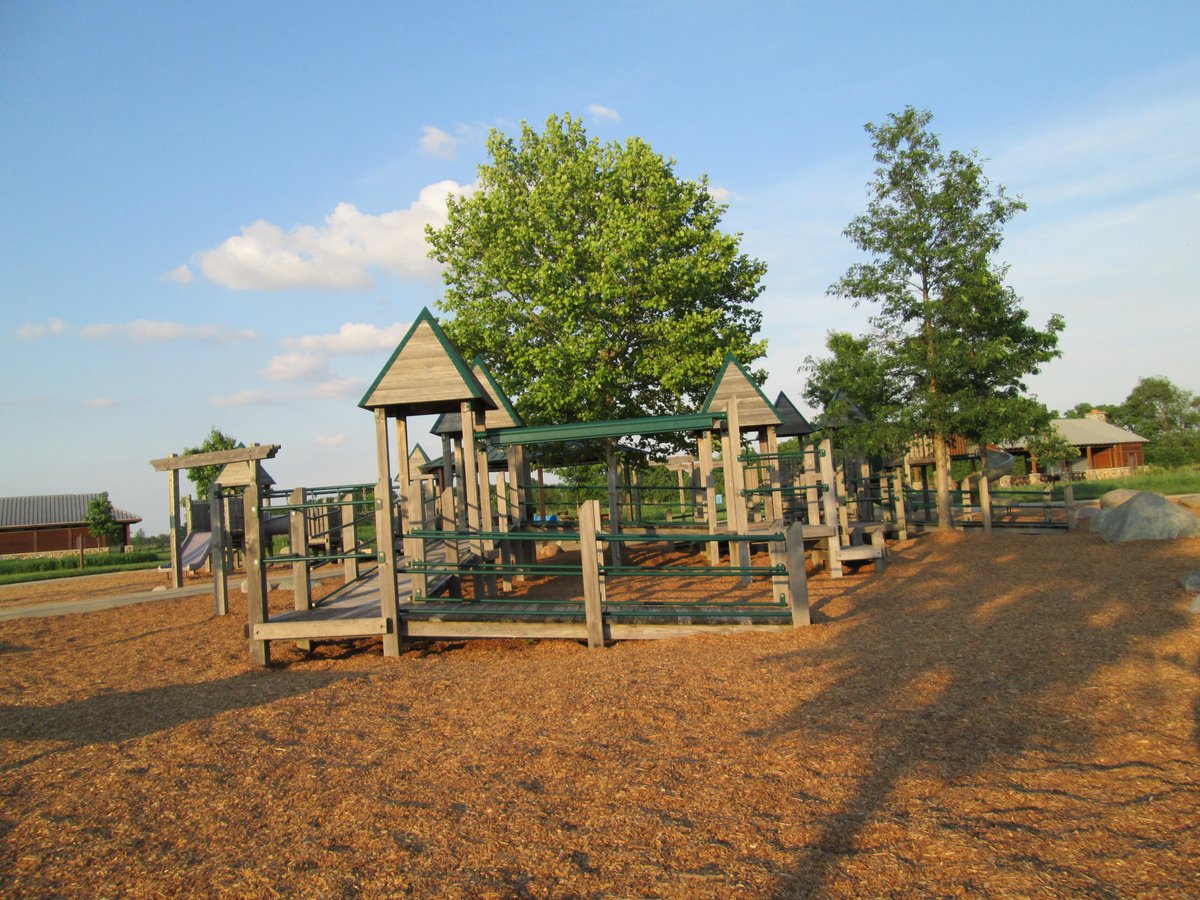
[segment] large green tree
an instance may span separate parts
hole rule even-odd
[[[98,538],[104,538],[108,547],[113,548],[122,535],[124,528],[116,521],[114,508],[107,492],[101,492],[89,501],[85,514],[85,522],[91,535]]]
[[[878,307],[865,342],[893,383],[895,424],[910,436],[928,436],[934,444],[939,524],[946,528],[951,523],[949,437],[959,435],[981,441],[1020,437],[1042,426],[1050,415],[1042,405],[1025,397],[1024,379],[1058,354],[1057,335],[1065,325],[1056,315],[1041,329],[1031,325],[1018,297],[1004,282],[1006,268],[993,260],[1003,239],[1003,226],[1026,205],[1000,187],[992,190],[976,153],[942,152],[938,136],[929,130],[932,114],[909,107],[880,124],[867,124],[877,165],[866,211],[851,221],[844,234],[870,258],[853,266],[829,290],[829,294]]]
[[[220,431],[217,427],[213,426],[209,433],[199,446],[184,448],[183,455],[212,452],[235,449],[238,445],[237,439]],[[222,466],[204,466],[187,469],[187,476],[194,484],[198,501],[208,499],[211,485],[220,473]]]
[[[766,265],[740,252],[740,235],[723,233],[719,226],[725,207],[714,200],[705,178],[693,182],[676,176],[674,161],[659,155],[641,138],[603,144],[589,138],[578,118],[550,116],[542,133],[523,123],[518,141],[493,130],[486,145],[491,161],[478,168],[478,189],[468,196],[450,198],[446,226],[427,230],[432,257],[445,265],[441,310],[454,316],[443,326],[466,356],[480,354],[528,424],[543,424],[669,414],[693,409],[703,400],[728,351],[748,365],[765,353],[765,341],[756,340],[762,315],[755,307]]]
[[[1115,411],[1115,416],[1120,424],[1153,441],[1171,432],[1188,431],[1200,428],[1200,397],[1176,385],[1165,376],[1142,377],[1122,404]]]

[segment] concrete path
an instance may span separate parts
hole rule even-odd
[[[0,608],[0,622],[8,620],[78,614],[152,601],[173,599],[204,594],[213,595],[213,583],[209,581],[179,588],[136,593],[131,595],[59,602],[55,601],[20,606],[7,609]],[[292,590],[292,578],[287,577],[268,579],[272,589]],[[314,572],[311,577],[316,581],[332,577],[341,577],[343,573],[338,569],[324,572]],[[240,590],[244,579],[230,578],[230,591]]]

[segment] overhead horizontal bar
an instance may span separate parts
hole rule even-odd
[[[229,450],[173,456],[149,461],[154,469],[161,472],[209,466],[221,466],[233,463],[274,458],[282,445],[254,445],[248,447]]]
[[[487,440],[495,446],[511,446],[634,436],[642,436],[669,433],[707,431],[712,429],[715,422],[725,421],[724,412],[647,417],[561,425],[535,426],[480,432],[477,437]]]

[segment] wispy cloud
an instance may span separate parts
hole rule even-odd
[[[222,408],[248,406],[272,406],[295,402],[310,402],[314,400],[343,400],[359,396],[367,384],[365,380],[333,375],[324,380],[292,390],[276,390],[250,389],[239,391],[229,395],[215,395],[210,398],[212,405]]]
[[[287,393],[259,390],[242,390],[230,395],[220,396],[212,396],[211,401],[215,406],[224,408],[228,407],[276,405],[290,399]]]
[[[113,407],[117,405],[114,399],[107,397],[96,397],[86,401],[85,406],[90,409],[104,409]]]
[[[182,285],[186,285],[192,283],[195,279],[195,274],[188,265],[182,264],[163,274],[162,279],[171,282]]]
[[[58,336],[63,334],[68,330],[66,325],[61,318],[51,318],[45,323],[26,323],[19,328],[16,333],[21,340],[33,340],[49,336]]]
[[[78,335],[86,340],[120,340],[138,344],[161,343],[178,340],[196,340],[210,343],[223,344],[257,339],[254,330],[236,330],[217,325],[189,325],[173,322],[150,320],[136,320],[128,323],[96,323],[79,328]]]
[[[337,333],[283,338],[281,342],[284,346],[295,349],[333,354],[345,354],[368,353],[393,349],[407,331],[411,323],[396,323],[385,328],[367,323],[348,322],[341,325]]]
[[[330,447],[343,445],[346,441],[346,437],[344,433],[337,433],[330,435],[317,435],[315,441],[317,445]]]
[[[322,355],[303,352],[292,352],[271,357],[263,374],[271,381],[285,381],[306,380],[315,381],[327,379],[331,375],[327,361]]]
[[[590,114],[597,119],[612,121],[618,121],[620,117],[618,111],[612,108],[597,104],[591,104],[586,108]]]
[[[234,290],[261,290],[310,289],[340,291],[368,289],[374,284],[373,272],[379,269],[400,280],[427,281],[435,278],[439,267],[428,258],[424,230],[427,225],[441,226],[446,220],[446,196],[467,193],[473,188],[448,180],[422,187],[417,199],[407,208],[375,215],[361,212],[353,203],[339,203],[321,226],[305,225],[286,230],[261,219],[212,249],[198,253],[195,258],[205,278]]]
[[[418,144],[421,153],[427,156],[445,159],[451,159],[455,157],[459,145],[463,139],[435,126],[426,125],[421,128],[422,134]]]

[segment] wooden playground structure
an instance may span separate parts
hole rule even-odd
[[[261,464],[280,450],[277,444],[152,460],[153,467],[170,475],[172,578],[181,583],[178,471],[195,466],[222,465],[209,502],[215,611],[226,614],[232,552],[230,504],[239,496],[248,606],[246,636],[253,661],[266,665],[271,641],[313,642],[381,636],[385,655],[399,655],[405,639],[569,638],[600,648],[609,640],[660,638],[707,632],[792,629],[810,624],[805,558],[838,579],[849,565],[885,567],[888,537],[907,538],[913,506],[902,463],[885,464],[836,453],[829,437],[812,443],[813,429],[784,394],[770,402],[746,370],[729,355],[700,410],[679,415],[527,427],[480,359],[468,366],[427,309],[422,311],[358,404],[374,416],[378,478],[374,483],[277,490]],[[565,486],[544,483],[543,459],[560,468],[565,461],[603,465],[607,479],[591,488],[606,500],[588,499],[548,515],[547,497]],[[641,484],[647,462],[621,441],[665,435],[692,450],[664,464],[677,475],[674,486]],[[442,456],[434,461],[408,441],[409,416],[438,414],[432,433],[442,441]],[[267,605],[269,568],[291,566],[294,609],[271,612]],[[666,578],[718,586],[674,596],[617,588]],[[343,584],[319,601],[312,598],[313,569],[340,563]],[[643,565],[647,548],[701,551],[680,565]],[[553,578],[563,589],[552,599],[538,599],[523,587],[531,578]],[[780,452],[779,439],[796,437],[798,450]],[[286,551],[273,551],[286,535]]]

